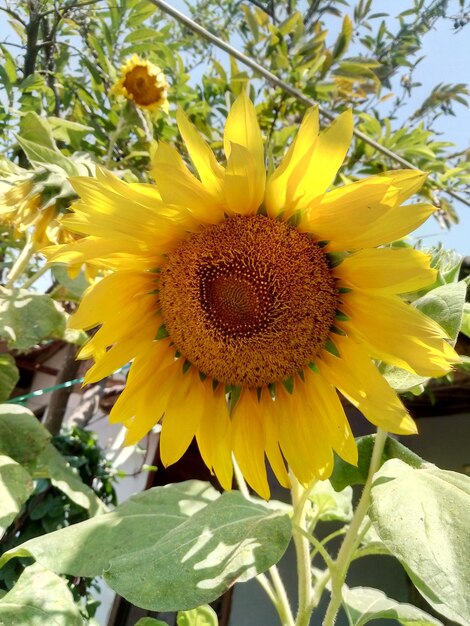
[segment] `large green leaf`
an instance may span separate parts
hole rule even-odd
[[[66,323],[66,315],[59,305],[46,294],[35,294],[22,289],[8,289],[0,287],[0,337],[6,339],[11,347],[21,351],[25,351],[43,340],[53,338],[61,338],[64,334]]]
[[[35,112],[30,111],[20,118],[20,131],[19,135],[21,138],[31,142],[40,144],[44,147],[57,151],[57,147],[54,141],[48,121],[42,118]]]
[[[94,577],[100,575],[108,566],[111,559],[129,551],[138,551],[155,542],[219,496],[218,492],[206,483],[195,481],[189,481],[161,488],[154,488],[131,497],[111,512],[31,540],[4,555],[0,560],[0,566],[13,556],[17,556],[18,549],[34,558],[48,568],[58,573],[67,573],[75,576]],[[74,546],[79,545],[81,550],[63,550],[63,545]]]
[[[16,368],[15,360],[12,355],[5,353],[7,354],[0,354],[0,402],[3,402],[8,399],[15,386],[19,378],[19,372],[17,366]]]
[[[72,160],[65,156],[57,149],[51,148],[17,135],[18,142],[25,153],[28,159],[33,166],[43,166],[55,171],[63,171],[69,176],[75,176],[80,174],[80,172]]]
[[[164,611],[187,609],[215,600],[235,582],[247,581],[279,561],[286,549],[291,537],[291,526],[289,516],[283,511],[276,511],[261,502],[247,501],[238,491],[224,494],[168,533],[159,540],[136,552],[128,552],[113,558],[103,577],[115,591],[136,605],[153,610]]]
[[[50,435],[47,431],[39,422],[32,412],[26,408],[18,405],[10,404],[4,404],[0,406],[0,454],[6,455],[23,465],[34,467],[38,456],[46,447],[50,439]]]
[[[291,528],[288,513],[277,511],[261,502],[247,501],[237,492],[220,495],[208,484],[197,481],[189,481],[184,483],[153,489],[133,497],[112,512],[29,541],[5,554],[0,561],[0,565],[12,557],[29,555],[48,568],[58,573],[92,577],[102,574],[113,589],[136,605],[153,610],[168,611],[191,608],[214,600],[237,580],[244,581],[267,569],[281,558],[290,540]],[[63,545],[80,547],[76,550],[63,550]]]
[[[211,607],[207,605],[203,605],[194,609],[186,611],[180,611],[177,616],[177,626],[218,626],[218,620],[217,615]]]
[[[343,606],[349,621],[350,626],[362,626],[373,620],[380,619],[392,619],[404,626],[442,626],[442,623],[422,610],[412,605],[404,603],[400,603],[387,597],[383,592],[377,589],[364,587],[351,588],[343,587]]]
[[[14,587],[0,599],[0,624],[7,626],[76,626],[85,626],[84,621],[80,615],[79,608],[74,602],[72,595],[67,586],[66,581],[38,564],[34,564],[25,569]]]
[[[0,455],[0,537],[1,537],[18,513],[22,505],[28,498],[32,492],[33,488],[33,483],[30,475],[24,468],[9,457]]]
[[[377,474],[372,487],[370,516],[379,536],[388,548],[404,566],[417,589],[436,610],[446,617],[464,626],[470,626],[470,509],[470,477],[428,465],[416,470],[396,458],[385,463]]]
[[[356,439],[358,450],[358,462],[357,466],[348,463],[339,457],[335,457],[334,469],[330,481],[334,489],[339,492],[346,488],[348,485],[361,484],[365,483],[368,475],[370,463],[376,435],[367,435]],[[412,467],[421,467],[425,461],[407,448],[397,440],[392,437],[387,437],[382,456],[381,463],[393,458],[398,458]]]
[[[106,512],[107,508],[90,487],[84,484],[76,470],[70,466],[57,449],[50,443],[38,459],[38,463],[46,466],[46,471],[53,485],[60,490],[78,505],[88,510],[90,515],[94,515]]]
[[[413,303],[415,307],[440,324],[448,334],[454,344],[462,323],[467,286],[464,280],[456,283],[446,284],[430,291]]]
[[[332,521],[334,520],[346,522],[351,520],[353,511],[352,502],[352,489],[349,485],[340,491],[336,491],[331,484],[329,480],[318,481],[310,493],[309,498],[313,505],[313,515],[320,520],[325,521]]]

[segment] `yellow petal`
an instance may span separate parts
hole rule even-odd
[[[247,215],[254,215],[257,211],[263,200],[265,183],[265,171],[258,168],[252,154],[247,149],[237,144],[233,144],[228,162],[225,177],[225,196],[226,204],[230,212],[234,214]]]
[[[206,465],[213,470],[224,490],[230,490],[232,486],[232,480],[233,468],[231,452],[231,426],[225,394],[223,385],[219,385],[215,392],[212,387],[212,381],[207,380],[204,385],[206,395],[205,410],[201,418],[196,434],[199,450]]]
[[[357,335],[363,344],[368,347],[372,356],[420,375],[433,377],[444,375],[450,371],[452,363],[459,362],[459,357],[445,341],[446,333],[438,324],[413,307],[406,304],[396,296],[371,296],[364,292],[354,290],[343,295],[341,309],[352,319],[347,324],[349,333]]]
[[[287,205],[301,197],[302,206],[306,206],[317,197],[325,193],[334,180],[338,171],[344,160],[352,140],[353,128],[353,118],[351,110],[347,110],[338,117],[330,126],[320,133],[307,165],[301,161],[294,170],[289,180],[287,190]]]
[[[224,134],[224,148],[227,159],[229,159],[232,151],[232,144],[241,145],[250,153],[255,164],[256,169],[260,172],[265,172],[264,151],[263,142],[254,105],[249,98],[244,89],[233,103],[227,118]]]
[[[267,479],[264,452],[266,440],[262,407],[256,398],[256,391],[244,389],[234,409],[232,419],[232,442],[235,458],[248,484],[264,499],[269,499],[270,491]]]
[[[196,370],[192,368],[185,374],[181,374],[180,378],[174,387],[167,405],[162,424],[162,429],[160,439],[160,450],[162,463],[166,466],[178,461],[185,453],[196,433],[205,409],[205,394],[203,385]]]
[[[264,413],[264,418],[266,437],[266,442],[265,446],[266,454],[270,465],[279,483],[286,488],[290,488],[290,482],[284,460],[281,453],[279,445],[279,426],[278,421],[272,409],[273,401],[267,389],[263,388],[262,392],[261,403],[265,408]]]
[[[416,250],[403,248],[387,248],[385,249],[367,249],[361,250],[343,260],[341,264],[335,268],[333,272],[336,278],[340,279],[345,286],[351,286],[366,290],[371,290],[393,294],[404,293],[418,290],[434,282],[438,271],[429,268],[430,256]]]
[[[210,148],[195,127],[190,121],[181,108],[177,110],[176,118],[180,132],[184,140],[191,158],[198,172],[202,182],[208,191],[216,197],[223,199],[223,180],[224,172],[223,167],[219,164]]]
[[[305,393],[310,405],[314,410],[317,421],[320,421],[329,443],[339,456],[349,463],[355,465],[357,464],[358,455],[356,443],[342,405],[334,388],[329,382],[316,372],[311,372],[305,369]]]
[[[216,223],[223,218],[223,208],[220,203],[220,199],[215,196],[189,171],[180,155],[175,148],[164,143],[160,143],[155,155],[151,172],[156,181],[158,187],[164,201],[173,204],[184,207],[194,214],[200,222],[211,223]]]
[[[419,191],[423,185],[428,175],[429,174],[417,170],[413,170],[396,170],[386,171],[378,176],[385,178],[391,182],[391,186],[399,192],[397,198],[397,205],[401,204],[411,196]]]
[[[140,317],[141,324],[138,324],[135,331],[130,335],[119,340],[116,338],[116,343],[99,358],[95,356],[96,362],[87,372],[84,379],[84,384],[89,384],[100,380],[111,374],[134,358],[135,355],[148,348],[155,336],[155,322],[149,317]]]
[[[68,325],[72,328],[87,330],[94,327],[110,316],[114,317],[138,298],[143,298],[150,304],[156,298],[148,294],[155,289],[154,278],[149,272],[118,271],[108,275],[87,288],[83,295],[79,308],[69,319]]]
[[[271,175],[266,182],[265,205],[268,216],[275,218],[286,209],[286,198],[288,181],[294,170],[302,159],[304,159],[311,154],[315,146],[319,130],[318,107],[312,107],[306,112],[297,135],[277,169]]]
[[[317,363],[321,375],[340,390],[347,399],[373,424],[395,434],[413,434],[417,432],[415,424],[395,392],[376,368],[363,348],[348,338],[337,336],[335,341],[341,356],[338,357],[326,351],[322,352],[322,360]]]
[[[138,417],[137,422],[142,422],[141,426],[136,422],[134,432],[141,431],[146,426],[148,431],[159,421],[166,407],[167,400],[173,385],[172,381],[179,373],[181,366],[174,358],[174,351],[166,340],[154,342],[142,355],[138,355],[132,364],[129,373],[125,389],[121,394],[112,409],[109,418],[111,423],[122,423],[127,424],[132,422],[134,416]],[[148,376],[151,371],[153,376]]]
[[[314,414],[305,396],[304,384],[300,379],[296,379],[296,384],[292,394],[287,393],[281,385],[277,386],[274,405],[279,425],[279,439],[281,450],[291,469],[299,481],[306,486],[315,478],[327,478],[331,473],[333,466],[333,455],[330,443],[324,436],[323,428]]]
[[[74,265],[86,262],[99,260],[99,264],[103,267],[114,267],[121,264],[123,259],[129,254],[128,260],[131,262],[130,256],[135,256],[136,260],[136,264],[142,267],[141,259],[137,257],[142,253],[137,243],[129,240],[125,241],[121,239],[115,240],[105,240],[101,238],[91,236],[79,240],[71,244],[53,246],[42,250],[50,262],[60,262]],[[145,268],[149,265],[143,261],[143,267]],[[155,259],[152,266],[150,267],[155,267]]]

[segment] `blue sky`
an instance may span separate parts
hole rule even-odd
[[[459,32],[454,32],[452,20],[439,20],[436,27],[423,38],[422,54],[426,56],[417,67],[413,76],[414,81],[422,83],[422,87],[413,89],[413,101],[399,111],[404,123],[408,115],[418,107],[434,86],[440,83],[448,83],[469,82],[470,78],[469,68],[470,62],[470,25]],[[461,222],[448,230],[442,230],[436,220],[432,218],[415,233],[427,247],[442,242],[446,248],[452,248],[465,255],[470,254],[470,207],[456,201],[455,205]],[[470,147],[470,109],[460,105],[455,105],[456,117],[440,117],[437,124],[442,140],[454,142],[459,150]],[[374,10],[388,12],[392,18],[411,6],[412,0],[395,0],[391,2],[376,0],[374,4]],[[0,38],[4,39],[10,28],[6,23],[5,14],[0,12]],[[186,13],[182,0],[172,0],[171,4]],[[450,11],[458,12],[458,0],[449,1]],[[217,57],[224,57],[225,53],[218,52]],[[336,33],[330,32],[330,36],[333,41]]]

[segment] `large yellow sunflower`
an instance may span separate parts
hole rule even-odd
[[[269,497],[265,457],[281,483],[288,485],[285,460],[303,485],[315,477],[328,478],[333,468],[333,450],[350,463],[357,463],[356,445],[336,390],[348,398],[372,423],[397,434],[416,433],[415,425],[398,398],[370,359],[379,359],[425,376],[443,376],[458,359],[442,328],[396,295],[419,289],[436,279],[427,255],[411,249],[376,248],[413,230],[434,211],[431,205],[401,203],[420,188],[426,175],[415,171],[394,171],[329,190],[352,139],[352,113],[345,112],[328,128],[319,134],[317,109],[308,110],[296,138],[278,168],[266,177],[263,143],[254,107],[243,92],[229,112],[223,140],[228,163],[223,167],[181,110],[176,119],[199,178],[194,177],[175,148],[161,143],[152,170],[157,185],[127,184],[102,169],[95,178],[75,178],[72,182],[81,199],[64,221],[69,229],[88,236],[55,252],[53,260],[71,263],[90,261],[114,271],[88,290],[71,321],[76,329],[101,326],[81,351],[81,358],[95,358],[85,382],[97,381],[133,358],[127,385],[111,412],[111,420],[126,425],[128,445],[137,442],[161,419],[161,457],[167,466],[180,458],[195,436],[203,459],[225,488],[231,488],[233,452],[248,483],[263,497]]]

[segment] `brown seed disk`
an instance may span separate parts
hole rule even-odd
[[[127,73],[123,85],[128,93],[132,95],[135,103],[141,106],[147,106],[159,102],[163,95],[165,88],[157,85],[157,81],[155,76],[149,74],[147,67],[137,65]]]
[[[336,287],[325,254],[309,236],[280,221],[258,215],[230,217],[219,225],[211,226],[191,236],[170,253],[160,275],[160,304],[166,328],[177,350],[204,374],[226,384],[256,387],[285,380],[314,360],[328,338],[334,320],[338,299]]]

